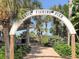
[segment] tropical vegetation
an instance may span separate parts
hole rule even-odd
[[[41,46],[45,46],[47,47],[49,46],[53,48],[63,57],[70,58],[71,56],[71,43],[68,39],[68,32],[66,27],[64,23],[56,18],[48,15],[46,16],[38,16],[32,17],[23,22],[23,23],[18,30],[18,31],[23,29],[27,30],[25,31],[21,34],[18,36],[19,35],[15,35],[15,52],[14,50],[15,54],[15,59],[21,59],[30,52],[31,48],[30,46],[31,42],[33,43],[35,41],[41,45]],[[4,37],[2,38],[4,39],[0,42],[2,44],[1,42],[5,42],[6,43],[2,43],[5,45],[0,45],[0,59],[9,59],[9,45],[10,47],[9,40],[9,32],[13,23],[20,20],[23,17],[21,16],[25,14],[24,13],[30,10],[30,11],[34,9],[43,9],[42,6],[42,4],[37,0],[0,0],[0,25],[4,26],[3,27],[2,34],[0,32],[0,36]],[[76,31],[77,32],[76,37],[76,56],[79,57],[79,0],[73,0],[71,7],[72,7],[71,16],[69,16],[69,10],[70,6],[68,4],[62,5],[64,6],[58,5],[53,6],[49,9],[57,11],[63,14],[68,18],[69,18],[72,23],[73,24]],[[29,30],[32,29],[33,29],[33,31]],[[35,26],[32,26],[33,25]]]

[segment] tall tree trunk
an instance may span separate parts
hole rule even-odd
[[[9,59],[9,37],[8,32],[9,34],[9,29],[7,28],[3,28],[3,31],[5,43],[5,59]]]
[[[27,26],[26,38],[26,45],[30,46],[28,45],[30,45],[29,34],[29,28]]]
[[[72,13],[72,0],[69,0],[69,19],[71,19]]]
[[[69,0],[69,18],[71,21],[72,11],[72,0]],[[67,35],[68,39],[67,37],[68,40],[67,41],[69,42],[67,42],[69,46],[70,44],[70,35],[68,29],[67,32],[68,32]]]

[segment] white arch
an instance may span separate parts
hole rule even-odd
[[[57,18],[63,22],[66,26],[68,29],[71,35],[72,34],[76,34],[76,32],[72,24],[64,15],[59,12],[45,9],[38,9],[40,10],[35,10],[27,12],[22,16],[22,19],[14,23],[10,31],[10,35],[14,35],[17,30],[24,21],[33,16],[42,15],[49,15]]]

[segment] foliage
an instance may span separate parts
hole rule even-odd
[[[32,31],[33,32],[29,32],[29,36],[31,37],[35,37],[35,33]]]
[[[18,43],[16,44],[17,39],[19,42],[18,38],[19,40],[19,37],[16,38],[15,36],[15,42],[14,51],[14,55],[15,57],[13,58],[18,59],[22,59],[26,54],[30,52],[30,47],[27,45],[22,43]],[[21,37],[21,36],[20,35],[20,37]]]
[[[44,44],[48,43],[48,36],[43,36],[41,40],[41,43]]]
[[[67,17],[68,17],[68,13],[70,13],[68,11],[69,7],[68,9],[68,4],[66,4],[62,7],[63,9],[62,13]]]
[[[0,59],[5,59],[5,47],[3,45],[0,49]]]
[[[31,48],[25,45],[18,45],[16,46],[15,47],[15,59],[22,59],[24,55],[25,56],[28,52],[29,54],[30,49]]]
[[[79,43],[76,43],[76,55],[79,59]]]
[[[72,19],[71,20],[75,28],[78,35],[79,35],[79,0],[73,0],[73,4],[71,5],[73,5],[72,10]]]
[[[57,35],[53,35],[50,39],[53,44],[60,43],[64,43],[64,38],[61,37]]]
[[[63,23],[64,22],[59,21],[58,19],[53,17],[53,24],[51,25],[53,25],[51,29],[50,27],[50,32],[53,34],[63,36],[65,37],[66,35],[66,28]],[[51,9],[59,12],[63,14],[67,17],[68,17],[68,4],[66,4],[62,6],[60,5],[56,6],[58,5],[53,6]]]
[[[57,52],[62,56],[64,57],[69,56],[71,56],[71,47],[66,44],[56,44],[54,47]]]
[[[22,59],[23,57],[24,56],[28,53],[30,52],[30,47],[26,45],[15,45],[15,52],[14,50],[15,54],[15,59]],[[5,46],[2,46],[0,49],[0,59],[5,59]]]
[[[20,8],[18,12],[17,18],[19,18],[17,19],[21,18],[22,14],[23,16],[26,11],[26,9],[22,8]]]
[[[65,39],[57,35],[52,35],[54,36],[43,36],[41,42],[44,46],[50,46],[51,47],[55,45],[55,44],[62,43],[67,43],[63,40]]]
[[[71,57],[71,46],[66,45],[68,44],[63,44],[59,43],[58,44],[54,44],[54,49],[63,57]],[[76,43],[76,57],[78,57],[79,59],[79,43]]]

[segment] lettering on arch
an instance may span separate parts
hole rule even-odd
[[[34,10],[33,13],[38,14],[49,14],[54,12],[51,10]]]
[[[55,15],[61,18],[63,18],[63,14],[60,13],[55,11],[54,14]]]

